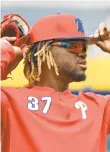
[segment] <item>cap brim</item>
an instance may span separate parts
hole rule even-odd
[[[93,40],[101,40],[99,38],[89,37],[70,37],[66,38],[54,38],[54,40],[63,41],[67,41],[80,40],[84,40],[86,41],[90,40],[88,41]]]

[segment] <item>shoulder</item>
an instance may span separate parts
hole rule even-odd
[[[96,104],[100,107],[104,107],[103,108],[107,106],[107,105],[110,101],[110,95],[105,96],[100,94],[96,94],[91,92],[88,92],[86,93],[83,92],[81,93],[83,97],[84,97],[90,101],[95,103]]]
[[[105,103],[105,100],[110,100],[110,95],[104,95],[98,94],[91,92],[88,92],[84,93],[84,94],[91,97],[96,98],[102,101],[103,102],[104,101]]]
[[[33,93],[31,89],[24,87],[8,87],[2,86],[1,89],[1,101],[2,105],[10,105],[8,104],[13,102],[11,101],[17,102],[15,103],[22,101],[23,100]]]
[[[26,94],[27,91],[27,94],[29,89],[24,87],[8,87],[2,86],[1,89],[1,93],[6,95],[7,97],[11,96],[9,97],[13,97],[17,95],[18,96],[19,95]]]
[[[5,92],[9,93],[7,92],[15,91],[19,90],[19,91],[24,89],[24,87],[13,87],[1,86],[1,91]]]
[[[19,87],[8,87],[2,86],[1,88],[1,92],[5,93],[7,96],[14,97],[18,96],[21,97],[32,95],[34,94],[35,95],[39,95],[40,94],[40,90],[38,88],[36,89],[33,88],[33,86],[31,86],[25,85],[27,86]]]

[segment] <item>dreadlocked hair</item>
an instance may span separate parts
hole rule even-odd
[[[24,74],[27,79],[28,79],[30,85],[31,84],[32,84],[37,81],[40,81],[40,76],[42,72],[42,63],[46,61],[47,61],[47,65],[50,70],[52,66],[54,67],[56,75],[59,75],[58,68],[52,55],[50,41],[41,41],[43,42],[39,42],[31,45],[28,49],[25,56],[24,63]]]

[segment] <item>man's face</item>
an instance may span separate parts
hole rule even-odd
[[[52,53],[56,63],[57,64],[60,76],[65,77],[68,79],[69,83],[75,81],[75,82],[84,81],[86,78],[85,72],[87,68],[86,63],[86,54],[85,52],[79,53],[74,53],[72,49],[73,48],[68,48],[68,49],[64,47],[54,46],[52,48]]]

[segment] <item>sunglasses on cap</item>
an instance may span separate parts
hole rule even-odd
[[[78,53],[87,52],[88,44],[87,46],[86,41],[66,41],[68,42],[64,41],[62,42],[54,42],[50,45],[55,46],[64,47],[68,49],[69,53],[70,52]]]

